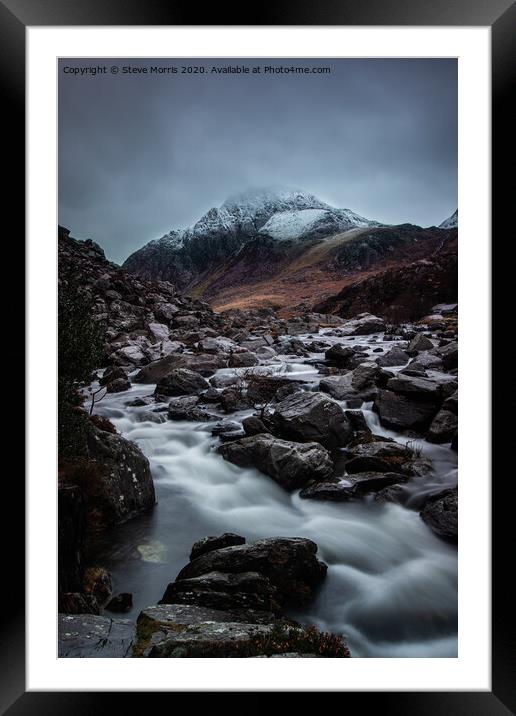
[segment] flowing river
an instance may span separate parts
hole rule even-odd
[[[95,412],[109,418],[123,436],[137,443],[149,459],[155,482],[158,503],[150,513],[104,533],[95,556],[97,561],[112,572],[114,593],[133,592],[133,609],[126,617],[135,619],[141,609],[158,602],[165,589],[188,560],[192,544],[203,537],[229,531],[244,535],[248,541],[263,537],[284,536],[309,537],[319,545],[318,557],[329,565],[327,577],[311,607],[290,614],[300,622],[314,624],[321,629],[345,635],[353,657],[457,657],[457,548],[437,538],[419,517],[418,509],[425,495],[457,484],[457,455],[447,446],[434,445],[418,439],[415,445],[434,463],[431,476],[412,478],[404,489],[409,493],[405,505],[376,502],[372,497],[359,501],[336,503],[301,499],[297,492],[289,494],[258,470],[240,468],[224,460],[216,451],[220,439],[211,436],[212,423],[142,421],[142,414],[156,406],[127,407],[129,401],[152,394],[155,386],[136,384],[129,391],[108,395],[95,406]],[[320,374],[306,359],[292,356],[279,356],[262,364],[261,370],[307,381],[316,389]],[[326,342],[367,346],[367,354],[380,345],[388,350],[393,344],[379,335],[372,344],[370,335],[353,339],[328,337],[324,328],[319,334]],[[363,413],[373,432],[407,443],[410,439],[382,427],[370,404],[363,404]],[[220,418],[237,421],[254,412],[250,410]],[[233,373],[243,369],[222,369],[217,373]],[[315,337],[297,336],[309,343]],[[314,352],[309,358],[324,358]]]

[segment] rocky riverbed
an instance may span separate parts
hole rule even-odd
[[[176,299],[155,300],[162,321],[148,320],[144,331],[118,326],[111,328],[110,367],[101,370],[85,395],[97,394],[92,452],[109,457],[109,470],[104,470],[98,503],[112,519],[97,538],[89,562],[102,565],[113,584],[100,595],[98,573],[87,593],[89,604],[80,608],[71,596],[60,618],[61,656],[348,656],[347,647],[353,657],[449,657],[457,654],[457,354],[455,305],[436,306],[431,315],[414,324],[391,325],[368,313],[348,320],[308,312],[295,318],[279,318],[273,310],[252,313],[232,312],[220,317],[185,301],[177,312],[167,308]],[[117,442],[131,440],[130,458]],[[107,299],[120,304],[120,293]]]

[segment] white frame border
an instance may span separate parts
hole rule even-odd
[[[283,690],[416,691],[491,690],[490,575],[490,394],[489,390],[490,296],[490,28],[382,27],[27,27],[27,199],[28,357],[27,588],[27,690],[83,690],[112,691],[177,690],[186,691]],[[57,516],[55,494],[56,459],[54,422],[56,385],[48,376],[56,376],[56,278],[55,241],[57,220],[56,61],[58,57],[107,57],[459,57],[459,288],[461,345],[459,394],[461,406],[460,439],[459,470],[461,490],[459,536],[459,655],[457,659],[415,659],[281,660],[232,659],[230,670],[222,659],[176,659],[171,669],[168,660],[56,659],[56,584],[57,566],[55,554]]]

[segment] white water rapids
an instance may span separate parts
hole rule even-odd
[[[433,445],[423,440],[416,441],[425,456],[432,458],[434,471],[430,477],[411,479],[405,488],[411,494],[405,506],[366,500],[340,503],[300,499],[298,493],[289,494],[258,470],[239,468],[224,460],[216,451],[220,439],[210,436],[213,424],[167,421],[161,424],[141,420],[140,415],[155,406],[131,407],[125,405],[138,396],[152,395],[155,386],[136,384],[129,391],[108,395],[95,406],[95,412],[109,418],[123,436],[137,443],[151,462],[158,503],[152,512],[105,533],[95,559],[113,573],[114,592],[133,592],[134,607],[128,618],[135,618],[142,608],[158,602],[165,589],[187,562],[192,544],[203,537],[229,531],[241,534],[249,541],[262,537],[285,536],[308,537],[319,545],[318,557],[329,565],[327,577],[310,608],[291,614],[298,620],[346,636],[353,657],[457,657],[457,549],[436,537],[417,514],[423,495],[457,484],[457,455],[446,446]],[[285,373],[290,377],[316,382],[321,377],[313,367],[292,356],[277,356],[263,370]],[[363,412],[373,432],[405,443],[410,439],[383,428],[367,403]],[[346,344],[389,349],[394,343],[381,340],[369,345],[369,336],[350,339],[323,337],[325,341]],[[221,419],[238,420],[254,411],[249,410],[235,415],[221,415]],[[218,373],[232,373],[235,369],[223,369]]]

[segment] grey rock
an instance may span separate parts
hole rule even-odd
[[[219,451],[225,459],[241,467],[255,467],[271,477],[286,490],[294,490],[306,485],[311,480],[323,480],[330,476],[333,470],[333,464],[329,453],[318,443],[298,443],[282,440],[267,434],[259,434],[220,446]]]
[[[286,604],[308,604],[314,596],[313,591],[326,576],[327,566],[316,558],[317,545],[309,539],[299,538],[274,537],[255,541],[249,544],[230,547],[212,551],[190,562],[179,573],[177,580],[188,579],[215,571],[229,573],[256,572],[268,578],[278,591],[279,598]]]
[[[113,619],[103,616],[88,614],[77,615],[59,614],[58,619],[58,656],[62,658],[66,657],[125,658],[131,656],[131,649],[135,639],[135,627],[134,622],[123,619]]]
[[[254,609],[267,612],[275,612],[280,610],[276,589],[267,578],[255,572],[243,572],[235,574],[219,572],[212,572],[193,578],[180,580],[169,584],[159,604],[191,604],[216,609],[230,610],[241,609]]]
[[[432,402],[418,402],[405,395],[396,393],[390,390],[386,390],[380,389],[374,403],[374,409],[379,415],[381,423],[387,427],[397,430],[405,430],[426,431],[438,410],[438,407]]]
[[[172,370],[161,378],[155,389],[155,395],[173,396],[196,395],[210,387],[208,382],[197,372],[183,368]]]
[[[155,494],[153,481],[148,460],[137,445],[118,434],[107,432],[92,426],[88,432],[88,453],[95,464],[96,484],[96,499],[95,508],[105,525],[119,524],[151,508],[155,502]]]
[[[303,442],[309,442],[316,441],[329,448],[344,446],[352,436],[353,431],[349,420],[340,406],[321,392],[306,392],[302,391],[289,396],[277,404],[272,419],[274,427],[274,433],[283,438]]]
[[[377,364],[383,367],[399,366],[406,364],[409,360],[409,355],[395,344],[388,352],[381,356],[376,359]]]
[[[458,492],[457,488],[453,488],[444,491],[434,496],[428,500],[420,513],[423,520],[434,533],[443,539],[452,542],[457,542],[458,528]]]
[[[422,334],[418,334],[409,342],[408,350],[411,352],[415,351],[420,352],[430,350],[434,348],[434,343],[427,337]]]

